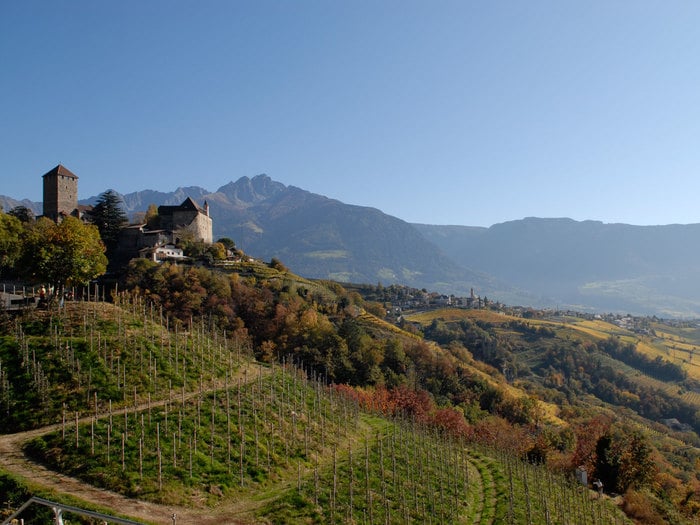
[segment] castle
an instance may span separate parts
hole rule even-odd
[[[195,240],[210,244],[213,242],[212,225],[212,220],[209,214],[209,206],[206,200],[202,209],[188,196],[183,203],[178,206],[169,206],[163,205],[158,207],[158,215],[160,219],[160,225],[163,230],[186,232],[190,234]]]
[[[209,212],[209,206],[207,201],[201,209],[189,196],[180,206],[163,205],[158,207],[160,230],[150,230],[143,224],[131,225],[121,230],[118,247],[121,257],[151,256],[151,252],[163,246],[177,242],[180,237],[187,236],[194,240],[209,244],[213,243],[213,224]],[[60,164],[43,175],[43,216],[60,223],[63,217],[72,216],[82,219],[93,207],[78,204],[78,176]]]

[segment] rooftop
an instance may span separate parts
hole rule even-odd
[[[78,179],[78,177],[69,170],[62,165],[60,164],[55,167],[41,177],[53,176],[58,175]]]

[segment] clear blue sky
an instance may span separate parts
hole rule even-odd
[[[173,190],[179,186],[199,185],[211,191],[239,177],[266,173],[275,180],[350,203],[375,207],[408,221],[441,224],[487,225],[528,216],[588,219],[636,224],[700,223],[700,1],[684,1],[419,1],[346,0],[148,1],[9,0],[0,3],[0,194],[41,201],[41,175],[60,162],[79,176],[81,199],[112,188],[123,193],[144,189]]]

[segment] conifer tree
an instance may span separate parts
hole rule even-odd
[[[7,214],[14,216],[23,223],[29,223],[35,221],[35,216],[33,211],[27,207],[22,205],[20,205],[11,209]]]
[[[128,219],[121,205],[122,201],[121,197],[113,190],[108,190],[99,196],[97,203],[89,214],[91,222],[96,225],[100,233],[100,236],[106,247],[108,253],[112,253],[116,246],[120,229],[127,223]]]

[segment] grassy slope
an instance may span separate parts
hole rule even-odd
[[[63,420],[63,403],[69,404],[70,422],[74,413],[89,417],[80,424],[76,447],[74,423],[34,440],[27,449],[54,468],[132,497],[197,509],[201,518],[231,516],[241,521],[306,522],[342,522],[367,520],[416,523],[439,517],[444,521],[468,523],[496,523],[527,507],[535,522],[554,511],[544,502],[534,502],[528,483],[547,483],[551,494],[558,494],[561,513],[580,491],[542,473],[529,475],[512,459],[500,458],[492,452],[469,450],[428,433],[360,411],[292,372],[257,368],[238,382],[233,381],[250,363],[242,349],[212,333],[197,329],[176,335],[166,330],[158,314],[135,304],[125,308],[99,304],[75,304],[63,315],[33,324],[33,335],[7,335],[1,356],[5,365],[19,367],[17,345],[39,363],[47,363],[43,397],[47,410],[36,416],[27,410],[28,419],[18,426],[37,426]],[[21,398],[34,394],[11,391],[13,407],[25,406]],[[111,427],[108,399],[104,392],[114,392]],[[189,464],[195,428],[199,447]],[[97,419],[88,419],[95,412],[94,391],[98,392]],[[125,435],[122,471],[121,435]],[[33,482],[19,475],[19,484]],[[612,522],[612,508],[603,507]],[[139,442],[144,463],[139,467]],[[116,412],[122,406],[128,416]]]

